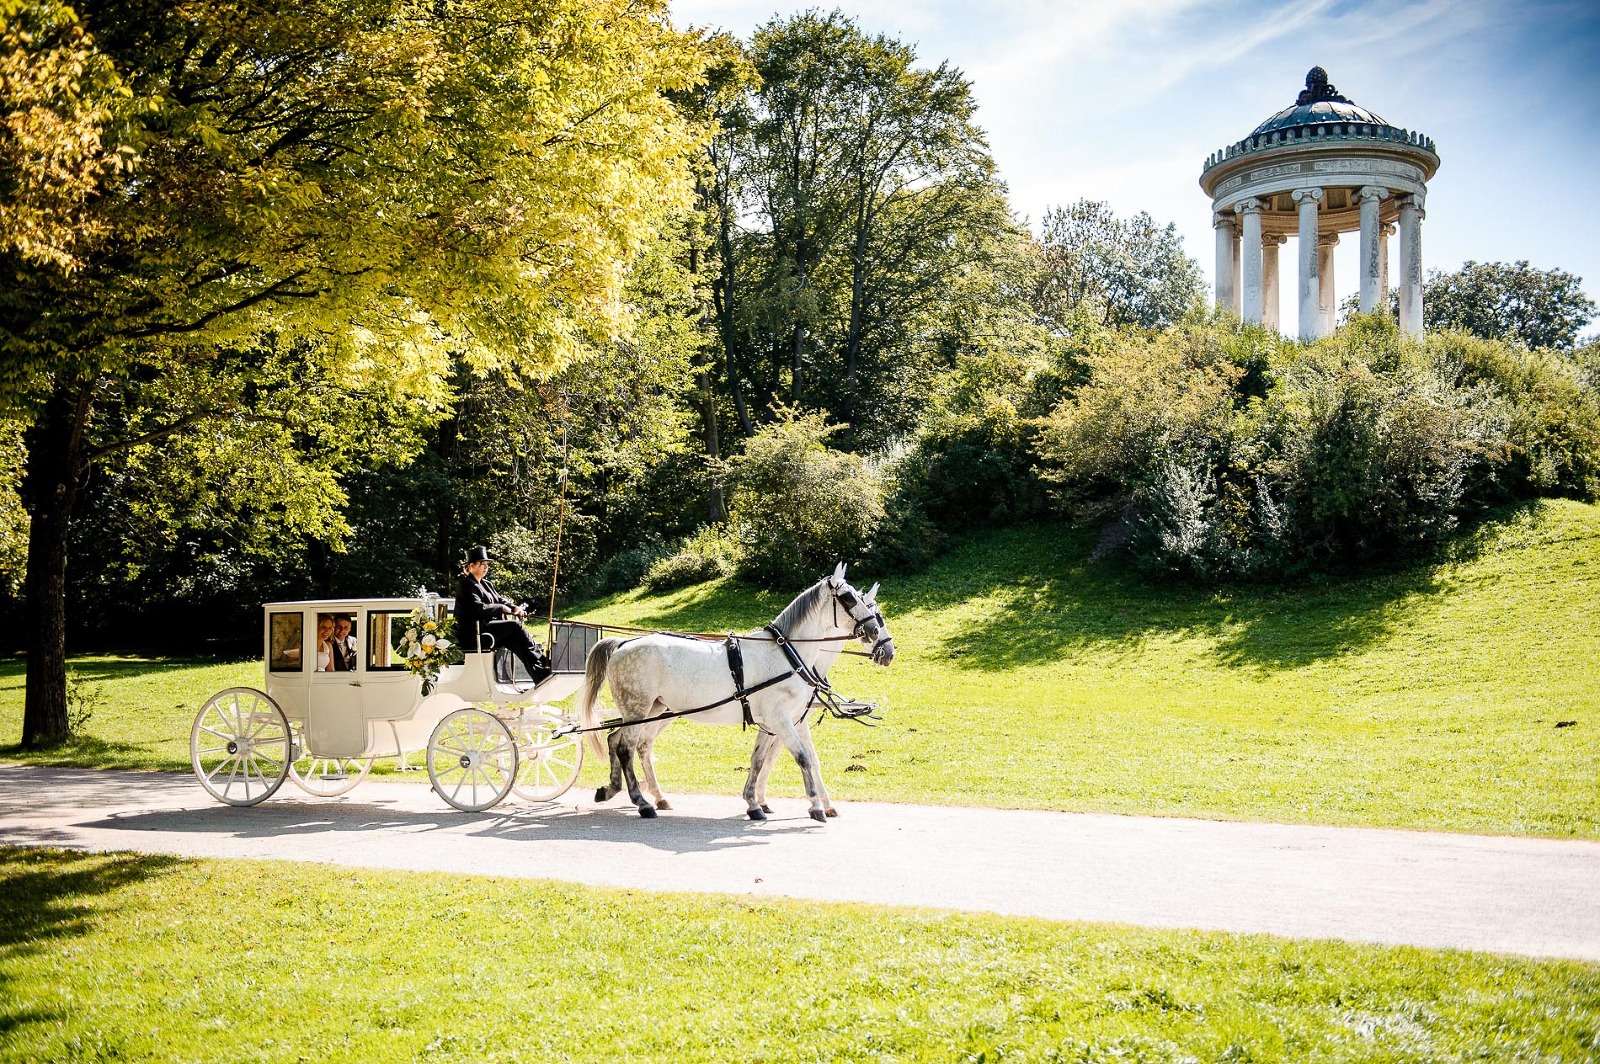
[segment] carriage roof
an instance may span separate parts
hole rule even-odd
[[[370,609],[413,609],[423,605],[423,599],[417,596],[383,598],[346,598],[271,602],[264,604],[263,610],[281,612],[292,610],[302,611],[313,610],[328,612],[345,612]],[[434,601],[447,605],[453,605],[453,597],[439,596]]]

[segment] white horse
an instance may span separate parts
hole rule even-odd
[[[854,638],[869,648],[872,661],[887,667],[894,658],[893,640],[875,601],[878,585],[861,595],[844,580],[845,566],[840,564],[833,573],[803,592],[770,624],[739,639],[745,698],[740,700],[725,643],[669,634],[600,640],[588,654],[580,717],[585,730],[598,727],[597,701],[602,684],[608,682],[623,723],[607,739],[611,770],[609,783],[596,791],[596,802],[610,800],[625,786],[642,818],[669,807],[656,782],[652,753],[654,738],[679,716],[706,724],[743,724],[747,718],[742,702],[748,704],[749,719],[759,730],[744,791],[749,818],[765,820],[765,789],[779,741],[791,752],[802,772],[813,820],[837,815],[824,787],[807,717],[819,686],[846,643]],[[636,759],[655,805],[644,797],[635,772]],[[588,732],[595,754],[601,754],[599,732]]]

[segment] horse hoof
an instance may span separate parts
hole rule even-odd
[[[642,818],[649,819],[655,818],[658,815],[655,809],[647,805],[639,807],[639,813]]]
[[[594,797],[595,802],[600,803],[607,801],[611,796],[605,787],[601,787],[596,789]]]
[[[825,810],[825,815],[830,818],[836,818],[839,814],[835,808],[830,807]]]
[[[826,819],[826,816],[822,810],[812,809],[810,813],[811,818],[816,821],[825,823]]]
[[[657,810],[670,810],[671,807],[666,799],[661,799],[655,803]]]
[[[760,808],[763,812],[767,813],[771,813],[773,811],[771,806],[764,802],[760,804]]]
[[[767,819],[766,814],[761,808],[752,808],[747,810],[747,815],[750,820],[755,821],[764,821]]]

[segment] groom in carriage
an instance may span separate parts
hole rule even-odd
[[[552,670],[544,649],[531,637],[522,623],[526,609],[511,602],[498,593],[487,578],[490,562],[486,547],[479,545],[468,549],[456,599],[457,636],[466,652],[484,651],[482,636],[491,636],[488,649],[507,649],[521,661],[535,685],[550,677]]]

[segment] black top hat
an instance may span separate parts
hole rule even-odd
[[[465,558],[464,565],[470,565],[479,562],[486,562],[490,560],[486,546],[477,545],[468,549]]]

